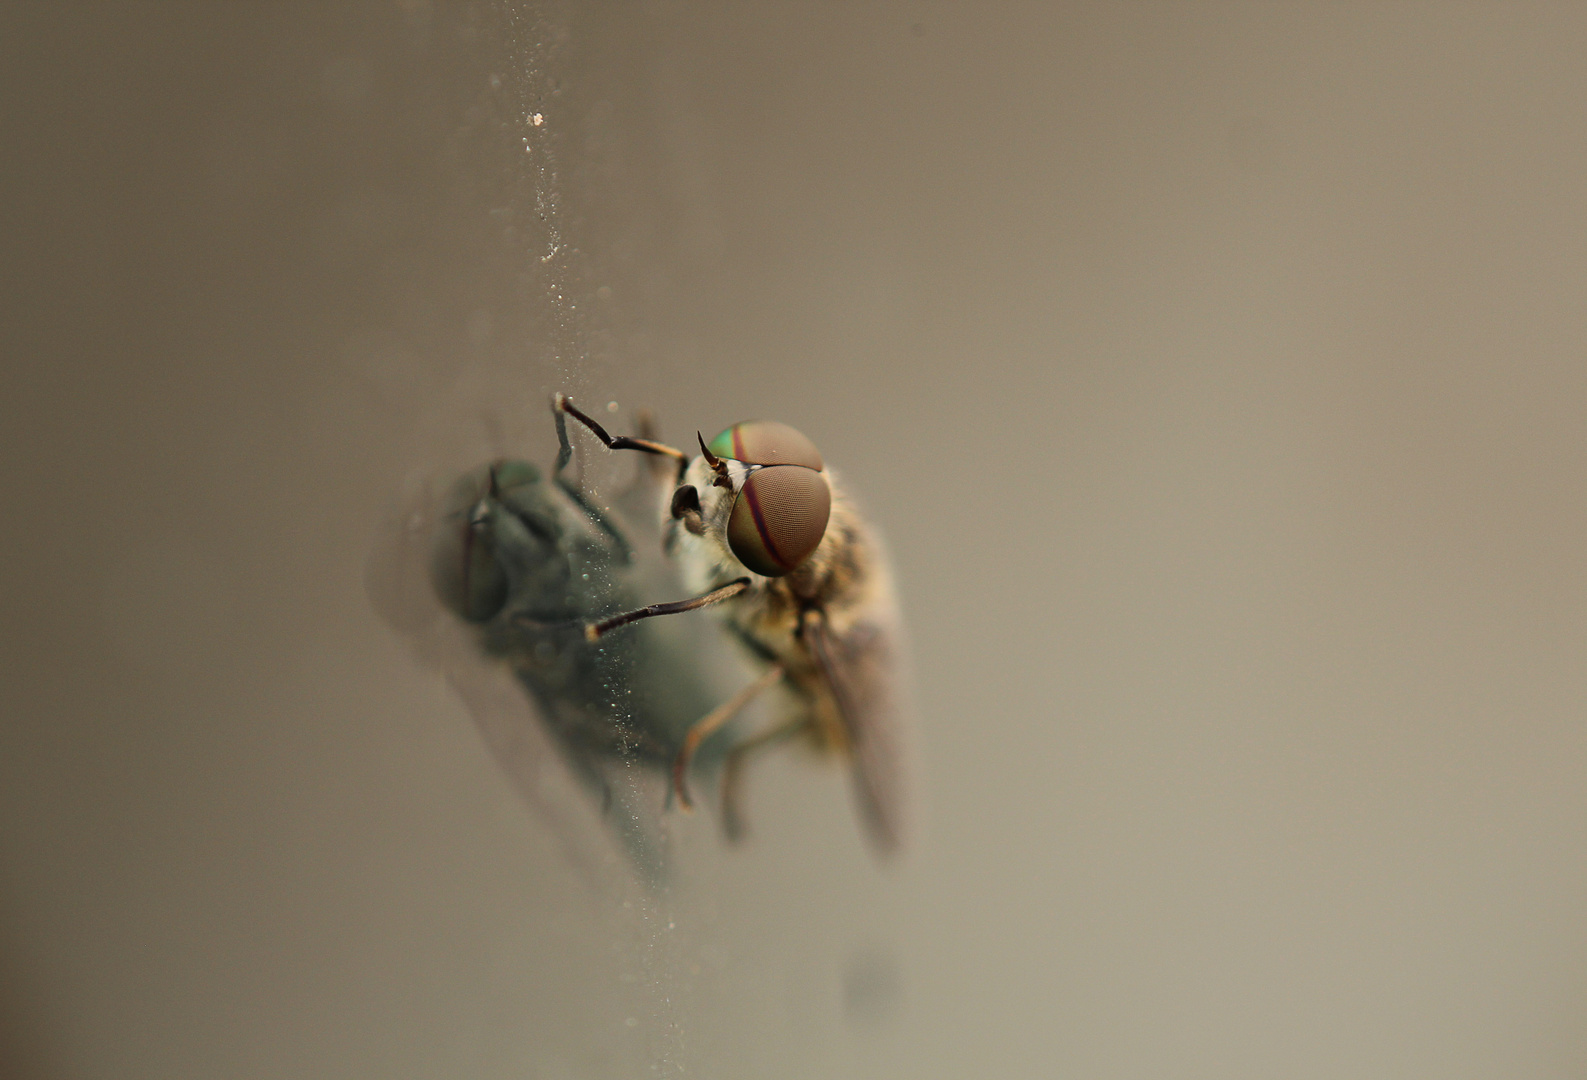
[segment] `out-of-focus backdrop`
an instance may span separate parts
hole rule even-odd
[[[339,5],[9,5],[0,16],[4,513],[0,513],[0,1058],[7,1076],[48,1078],[379,1077],[1567,1077],[1587,1071],[1587,444],[1587,17],[1566,4],[441,4],[403,0]],[[543,403],[552,390],[653,408],[677,440],[760,415],[796,424],[839,466],[891,542],[916,656],[921,836],[901,865],[878,869],[859,840],[841,776],[789,754],[752,774],[753,843],[724,851],[703,814],[682,820],[683,873],[663,895],[594,889],[497,773],[459,700],[370,611],[363,563],[407,477],[481,461],[488,443],[546,462],[554,445]]]

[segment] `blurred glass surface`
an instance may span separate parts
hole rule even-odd
[[[438,4],[404,1],[337,5],[8,5],[0,15],[4,555],[0,570],[0,1063],[7,1075],[52,1078],[366,1077],[1577,1076],[1587,1069],[1586,499],[1587,335],[1587,18],[1567,5]],[[898,868],[867,857],[840,773],[776,754],[749,777],[752,844],[725,850],[705,814],[682,820],[678,882],[661,895],[592,887],[497,771],[459,700],[380,623],[363,593],[363,560],[405,482],[509,452],[546,465],[555,447],[543,404],[551,391],[654,408],[672,439],[765,415],[810,434],[889,537],[915,650],[924,837]]]

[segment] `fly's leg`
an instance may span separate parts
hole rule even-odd
[[[742,840],[747,833],[740,808],[743,766],[749,754],[766,748],[784,740],[806,728],[810,721],[807,715],[796,715],[777,725],[737,744],[729,751],[724,761],[722,777],[722,805],[723,827],[729,841],[736,843]]]
[[[609,449],[631,449],[672,458],[677,461],[677,477],[681,481],[688,464],[688,457],[683,451],[646,438],[636,438],[624,436],[614,437],[608,434],[602,425],[581,411],[565,395],[557,394],[554,399],[554,407],[559,416],[564,413],[573,417],[585,426]]]
[[[559,442],[559,449],[553,477],[555,483],[613,543],[615,552],[619,560],[625,563],[632,561],[632,550],[625,536],[598,507],[591,503],[580,487],[564,475],[564,471],[573,457],[573,449],[567,434],[563,410],[558,403],[553,410],[555,426]],[[556,401],[560,403],[563,399],[558,395]]]
[[[783,667],[774,663],[767,671],[689,728],[685,736],[683,744],[674,760],[672,772],[672,788],[682,809],[691,810],[693,805],[687,789],[687,771],[692,760],[704,740],[721,728],[751,701],[783,677]]]
[[[657,604],[611,616],[598,622],[586,624],[585,633],[587,640],[594,642],[605,634],[624,625],[647,618],[691,611],[723,602],[739,595],[750,588],[750,578],[737,579],[719,588],[696,597],[680,601]]]
[[[661,456],[651,455],[645,461],[640,474],[636,476],[629,490],[635,490],[647,483],[658,484],[667,482],[668,466]],[[635,411],[634,418],[639,441],[661,445],[659,438],[659,428],[654,415],[650,409],[642,407]]]
[[[663,493],[672,491],[675,473],[672,461],[668,457],[652,454],[640,454],[632,473],[613,498],[612,505],[621,509],[630,520],[653,521],[657,504]],[[633,411],[633,424],[637,439],[644,442],[659,443],[659,429],[653,411],[641,406]]]

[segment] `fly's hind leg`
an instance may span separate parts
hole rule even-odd
[[[672,774],[672,789],[682,809],[691,810],[693,805],[687,789],[687,770],[701,743],[729,721],[752,700],[782,678],[783,670],[780,664],[774,664],[759,677],[691,726],[686,733],[683,744],[674,760]]]
[[[736,745],[728,752],[723,766],[721,798],[723,829],[729,842],[737,843],[743,840],[747,832],[741,808],[742,775],[747,756],[776,744],[802,731],[810,722],[808,716],[796,715],[765,731],[744,740]]]

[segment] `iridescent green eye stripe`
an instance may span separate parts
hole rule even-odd
[[[757,532],[767,552],[776,564],[786,570],[793,568],[778,549],[767,526],[754,484],[746,484],[739,497],[745,499],[751,511]]]
[[[743,445],[742,424],[736,424],[731,428],[733,447],[733,456],[736,460],[747,461]],[[760,521],[757,511],[757,523]],[[763,536],[765,530],[762,528]]]
[[[719,457],[736,459],[735,448],[738,425],[735,425],[723,431],[709,443],[708,448],[713,454]]]

